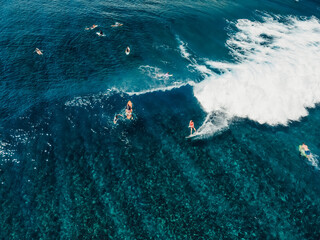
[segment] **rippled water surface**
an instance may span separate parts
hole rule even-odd
[[[0,34],[0,217],[0,239],[291,239],[320,239],[320,164],[317,159],[320,154],[320,113],[318,105],[320,101],[320,3],[316,1],[161,1],[30,1],[15,0],[2,2]],[[124,108],[129,99],[133,102],[133,120],[121,119],[114,125],[113,120],[116,114],[125,114]],[[300,156],[298,147],[303,141],[308,145],[313,155],[309,160]],[[187,126],[192,118],[198,131],[193,138],[184,138],[191,133]],[[119,21],[123,26],[115,28],[110,26]],[[35,48],[41,49],[44,55],[36,55]],[[94,30],[85,30],[94,24],[99,25]],[[132,50],[128,56],[124,53],[127,46]],[[100,30],[105,34],[101,37],[96,34]]]

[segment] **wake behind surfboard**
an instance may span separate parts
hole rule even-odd
[[[306,158],[312,166],[313,166],[318,170],[320,170],[319,163],[319,157],[317,155],[313,154],[308,150],[307,151],[301,146],[303,145],[299,145],[299,149],[300,155]]]
[[[197,134],[192,134],[190,135],[189,135],[185,137],[186,139],[195,137],[196,135]]]
[[[299,151],[301,155],[302,156],[308,158],[308,157],[305,151],[302,147],[302,145],[299,145]]]

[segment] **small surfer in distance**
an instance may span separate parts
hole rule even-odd
[[[122,117],[124,116],[121,114],[116,114],[113,121],[115,125],[119,119],[120,115]]]
[[[119,27],[124,25],[118,22],[114,22],[116,23],[115,24],[110,26],[113,27]]]
[[[192,135],[192,131],[193,129],[195,133],[196,131],[196,130],[194,126],[194,122],[191,120],[190,119],[189,125],[190,131],[191,129],[190,136]]]
[[[168,71],[164,76],[166,77],[170,77],[174,75],[171,74],[170,75]]]
[[[131,119],[129,120],[133,119],[132,114],[133,109],[132,108],[132,102],[129,100],[126,106],[126,115],[127,119]]]
[[[100,36],[104,36],[104,32],[103,34],[102,30],[99,30],[101,31],[96,33]]]
[[[308,159],[312,156],[310,151],[308,147],[305,143],[302,143],[301,148],[304,152],[305,154]]]
[[[40,49],[36,48],[34,52],[35,52],[39,55],[43,55],[42,51]]]
[[[97,26],[98,28],[98,25],[94,25],[94,24],[90,27],[85,28],[85,30],[92,30],[96,28]]]
[[[125,51],[126,55],[129,55],[130,53],[130,49],[128,45]]]

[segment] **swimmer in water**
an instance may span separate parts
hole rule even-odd
[[[130,101],[129,100],[126,106],[126,115],[127,119],[133,120],[131,119],[133,119],[132,114],[133,109],[132,108],[132,102]]]
[[[35,52],[39,55],[43,55],[42,51],[40,49],[36,48],[34,52]]]
[[[190,131],[191,129],[190,135],[192,135],[192,131],[194,128],[194,132],[196,132],[196,130],[194,126],[194,122],[191,120],[190,119],[189,125]]]
[[[164,76],[167,77],[173,76],[171,73],[170,75],[168,71]]]
[[[114,123],[115,125],[119,119],[120,115],[122,117],[124,116],[121,114],[116,114],[116,116],[115,116],[113,121]]]
[[[119,27],[124,25],[118,22],[114,22],[116,23],[115,24],[110,26],[113,27]]]
[[[125,52],[128,56],[130,53],[130,49],[128,45],[125,51]]]

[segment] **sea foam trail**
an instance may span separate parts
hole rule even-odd
[[[155,88],[142,91],[136,92],[126,92],[129,96],[136,95],[141,95],[149,93],[163,91],[161,92],[169,91],[173,89],[181,88],[181,87],[189,85],[191,86],[195,86],[195,83],[192,81],[188,81],[184,83],[179,83],[171,85],[171,86]]]
[[[292,17],[283,18],[277,17],[266,17],[261,21],[252,21],[245,19],[238,20],[234,25],[237,32],[231,34],[226,44],[237,63],[232,64],[209,61],[205,63],[208,67],[218,69],[223,74],[219,75],[213,73],[194,86],[194,94],[208,115],[214,112],[222,112],[229,119],[235,117],[248,118],[261,124],[278,125],[286,125],[291,121],[296,121],[308,114],[307,108],[313,107],[320,102],[320,22],[314,17],[307,19],[299,19]],[[206,132],[210,131],[203,126]],[[206,74],[209,68],[205,68]],[[204,124],[209,124],[206,120]]]
[[[179,50],[182,57],[189,61],[191,61],[190,58],[191,55],[190,54],[187,50],[186,48],[187,44],[181,40],[180,41],[180,37],[178,36],[176,36],[176,40],[178,41],[179,45]]]
[[[320,170],[319,165],[319,159],[318,161],[319,157],[317,155],[313,154],[308,158],[307,159],[312,166],[313,166],[318,170]]]

